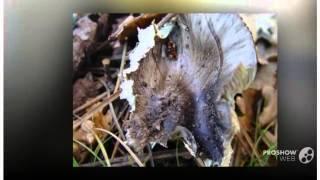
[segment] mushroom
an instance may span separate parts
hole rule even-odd
[[[217,14],[180,14],[175,17],[173,22],[174,26],[169,35],[164,39],[160,38],[155,35],[144,56],[140,57],[138,67],[135,61],[135,69],[127,71],[126,78],[122,83],[121,89],[125,99],[130,99],[132,113],[129,120],[124,123],[124,128],[126,132],[127,143],[137,151],[141,151],[148,143],[158,143],[166,147],[168,140],[178,135],[183,138],[185,145],[190,152],[195,156],[212,161],[215,166],[228,166],[232,155],[231,140],[239,128],[234,116],[234,96],[247,88],[255,76],[257,60],[254,43],[250,32],[238,14],[215,13]],[[142,38],[144,32],[139,32],[139,43],[133,51],[147,45]],[[133,98],[128,98],[128,92],[132,92]]]

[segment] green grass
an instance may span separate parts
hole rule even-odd
[[[73,156],[73,167],[79,167],[79,164],[75,158]]]
[[[268,164],[268,162],[270,158],[271,154],[266,154],[262,156],[262,162],[263,160],[262,166],[267,166]],[[277,149],[277,145],[275,144],[274,144],[270,146],[268,150],[270,151],[273,150]]]
[[[179,140],[177,140],[176,143],[176,157],[177,167],[180,167],[179,156],[178,157],[179,147]]]
[[[95,134],[94,135],[98,143],[98,145],[99,145],[103,155],[105,159],[105,161],[108,167],[112,166],[111,165],[110,160],[109,162],[109,157],[108,156],[105,148],[99,137]]]
[[[255,156],[251,156],[250,163],[249,161],[249,166],[255,166],[253,167],[260,166],[267,166],[268,164],[269,158],[270,160],[270,155],[262,155],[262,163],[259,163],[258,158],[257,160]],[[261,129],[261,128],[259,124],[257,124],[256,127],[256,131],[259,136],[257,137],[256,135],[255,145],[256,149],[258,147],[262,139],[262,138],[268,130],[272,127],[271,124],[266,127],[267,128]],[[268,148],[267,150],[273,150],[277,148],[277,144],[267,144]]]
[[[91,154],[100,162],[102,166],[106,166],[106,165],[102,159],[100,158],[99,158],[98,154],[97,154],[90,148],[84,144],[79,141],[75,139],[72,140],[77,143],[83,147]]]
[[[99,145],[97,146],[96,147],[94,151],[94,153],[98,155],[99,154],[101,149]],[[110,136],[104,140],[103,141],[102,143],[104,144],[108,142],[112,137]],[[97,160],[96,156],[95,158],[94,156],[93,162],[96,162]]]

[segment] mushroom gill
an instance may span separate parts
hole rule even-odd
[[[179,132],[185,143],[198,156],[212,160],[218,166],[229,164],[232,152],[231,141],[237,129],[237,122],[232,120],[234,105],[233,98],[236,93],[241,93],[250,83],[254,77],[257,62],[255,49],[251,33],[238,15],[234,14],[179,14],[174,21],[175,25],[169,36],[165,39],[155,38],[155,44],[140,62],[139,68],[135,71],[130,73],[128,78],[134,82],[132,88],[135,99],[135,108],[129,120],[125,122],[124,127],[126,131],[127,142],[138,151],[142,150],[148,143],[159,143],[164,146],[173,135]]]

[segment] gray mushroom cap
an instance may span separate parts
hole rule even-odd
[[[237,14],[182,14],[177,16],[176,24],[167,39],[173,42],[176,47],[176,60],[168,57],[168,45],[165,40],[151,39],[156,41],[149,43],[143,42],[142,34],[140,34],[139,43],[136,49],[140,49],[138,53],[141,57],[138,67],[135,60],[135,69],[127,71],[127,79],[123,82],[122,91],[127,91],[125,84],[130,82],[134,96],[134,108],[131,118],[124,125],[126,131],[127,143],[139,151],[148,143],[159,143],[165,147],[168,141],[175,134],[180,134],[189,150],[197,156],[203,151],[204,158],[208,158],[218,165],[228,165],[232,151],[231,146],[231,141],[237,128],[237,122],[232,120],[233,112],[233,98],[236,93],[240,93],[249,86],[255,75],[257,62],[255,49],[251,33]]]

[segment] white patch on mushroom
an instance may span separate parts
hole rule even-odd
[[[120,94],[120,99],[126,99],[130,105],[131,107],[130,112],[131,110],[131,112],[135,110],[135,101],[136,97],[133,94],[133,85],[134,81],[132,80],[126,80],[128,79],[124,80],[121,84],[120,87],[122,90]]]
[[[120,94],[120,99],[126,99],[131,107],[130,112],[133,112],[135,109],[135,96],[133,93],[133,85],[134,81],[127,78],[127,74],[129,74],[135,71],[139,68],[139,64],[140,60],[146,56],[146,55],[155,44],[154,38],[156,33],[155,34],[155,29],[153,24],[147,27],[148,28],[142,29],[138,28],[138,38],[139,42],[137,46],[130,52],[129,56],[130,64],[129,68],[128,68],[123,71],[123,75],[124,79],[120,86],[121,90],[122,90]]]
[[[142,29],[138,28],[138,38],[139,42],[137,46],[130,52],[129,57],[130,63],[130,67],[124,70],[124,75],[128,74],[137,70],[139,66],[139,61],[146,56],[146,55],[150,50],[150,49],[154,47],[155,43],[154,39],[156,34],[155,29],[153,24],[147,27],[148,28]]]

